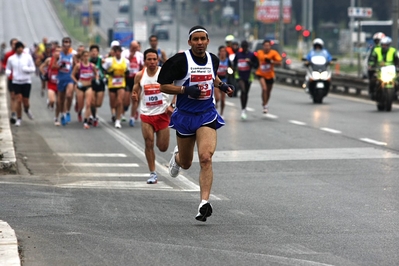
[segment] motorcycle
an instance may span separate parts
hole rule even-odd
[[[324,55],[320,53],[321,54],[316,54],[312,56],[309,63],[305,58],[301,60],[306,62],[307,70],[305,78],[305,82],[302,87],[310,94],[313,100],[313,103],[317,103],[321,104],[324,98],[328,93],[330,88],[332,72],[330,68],[330,63]],[[336,61],[335,57],[331,61]]]
[[[396,97],[396,83],[397,75],[396,68],[393,64],[389,66],[383,66],[376,70],[377,80],[375,94],[375,99],[377,106],[378,111],[391,111],[392,107],[392,103]]]

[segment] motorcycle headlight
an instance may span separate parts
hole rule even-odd
[[[320,79],[327,80],[329,77],[329,75],[327,71],[324,71],[320,73]]]
[[[321,76],[321,73],[317,71],[313,71],[312,74],[312,78],[315,80],[319,80]]]

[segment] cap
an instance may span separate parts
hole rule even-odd
[[[116,40],[115,40],[111,42],[110,46],[111,48],[115,46],[120,46],[120,42]]]

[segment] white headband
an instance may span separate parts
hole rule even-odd
[[[194,30],[189,33],[189,38],[193,33],[198,32],[205,32],[208,36],[208,32],[204,29],[196,29]]]

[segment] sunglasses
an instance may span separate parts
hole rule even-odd
[[[63,43],[70,43],[70,41],[63,41]]]

